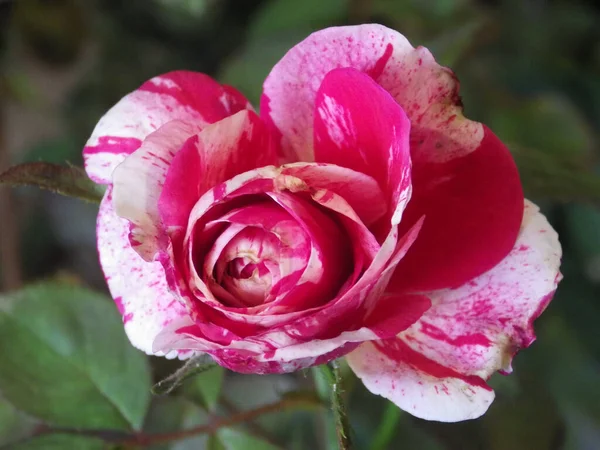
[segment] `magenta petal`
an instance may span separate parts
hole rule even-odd
[[[386,195],[391,217],[394,213],[393,223],[399,223],[402,211],[410,196],[410,155],[409,138],[411,125],[405,113],[391,96],[367,75],[355,69],[347,68],[333,70],[326,75],[317,93],[315,101],[314,142],[315,161],[335,164],[365,173],[376,179]]]
[[[194,126],[199,129],[244,109],[251,109],[250,105],[241,93],[228,86],[221,85],[206,75],[199,73],[184,71],[177,71],[158,76],[144,83],[140,88],[126,96],[104,115],[95,128],[83,152],[86,170],[91,179],[99,183],[107,184],[111,182],[112,173],[116,166],[137,149],[148,135],[172,120],[179,120]]]
[[[300,197],[286,192],[277,192],[268,194],[287,211],[290,215],[296,219],[311,241],[311,251],[308,263],[300,275],[299,279],[294,281],[294,286],[288,293],[282,291],[279,296],[285,295],[285,299],[279,298],[278,303],[293,304],[295,310],[306,309],[323,303],[335,297],[341,288],[344,281],[351,273],[352,263],[352,258],[347,235],[339,225],[311,202]]]
[[[418,143],[411,146],[413,166],[412,176],[413,190],[411,200],[405,212],[402,229],[418,217],[425,215],[426,219],[420,238],[400,265],[390,288],[399,291],[410,290],[419,291],[458,286],[490,269],[506,256],[513,246],[517,236],[523,215],[523,195],[518,172],[509,151],[489,129],[485,128],[485,135],[479,147],[465,155],[455,157],[449,153],[445,154],[443,146],[434,153],[418,147]]]
[[[253,111],[242,111],[207,127],[199,133],[197,140],[188,143],[174,158],[167,175],[158,205],[164,225],[174,231],[175,229],[184,230],[193,206],[206,191],[239,174],[260,167],[275,163],[276,157],[270,137],[259,117]]]
[[[329,28],[314,33],[290,50],[274,67],[264,83],[264,93],[261,99],[261,112],[269,124],[280,132],[284,155],[291,160],[313,161],[313,117],[316,94],[324,78],[330,71],[340,68],[353,68],[366,73],[377,79],[394,53],[398,58],[415,50],[401,34],[380,25],[362,25],[358,26]],[[404,73],[411,69],[406,67]]]
[[[166,177],[172,160],[186,142],[190,141],[186,146],[196,139],[194,134],[197,130],[192,126],[180,121],[173,121],[166,124],[146,138],[141,147],[123,161],[115,170],[113,174],[113,201],[116,213],[121,217],[131,222],[131,232],[130,239],[136,251],[147,261],[153,261],[156,253],[168,246],[167,237],[160,219],[158,204]]]
[[[305,181],[307,185],[314,189],[325,189],[342,197],[360,218],[365,225],[370,226],[387,213],[386,196],[378,184],[376,179],[360,171],[356,171],[345,167],[332,164],[295,163],[282,166],[282,174],[291,175]]]

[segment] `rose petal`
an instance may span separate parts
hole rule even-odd
[[[291,175],[305,181],[307,185],[314,189],[323,189],[339,195],[347,202],[360,218],[365,225],[369,226],[385,215],[387,211],[386,198],[375,178],[368,175],[363,172],[332,164],[321,163],[317,164],[300,162],[283,166],[281,173]]]
[[[561,251],[556,234],[535,205],[527,201],[522,227],[516,244],[507,257],[493,269],[456,289],[448,289],[428,294],[434,306],[417,322],[394,339],[364,344],[347,357],[351,367],[370,391],[388,398],[403,409],[421,418],[450,422],[476,418],[486,411],[495,396],[485,381],[496,370],[511,371],[510,362],[517,349],[530,345],[535,338],[532,323],[547,305],[561,277],[559,270]]]
[[[187,316],[187,310],[168,289],[163,268],[159,262],[146,262],[132,248],[129,242],[129,223],[115,214],[112,203],[110,186],[100,206],[97,225],[98,246],[101,264],[110,291],[123,318],[125,330],[132,344],[137,348],[147,353],[161,356],[186,358],[191,356],[194,352],[186,351],[175,351],[157,352],[153,351],[153,341],[161,331],[175,320]]]
[[[368,174],[377,180],[383,191],[387,194],[390,216],[394,215],[393,223],[398,225],[406,203],[410,197],[410,150],[409,143],[410,123],[406,115],[393,98],[367,75],[353,68],[334,69],[326,75],[317,93],[315,101],[314,136],[314,156],[316,161],[335,164]]]
[[[380,395],[390,400],[402,409],[420,418],[448,422],[453,422],[480,417],[486,411],[494,398],[494,391],[479,377],[463,375],[428,359],[424,356],[410,349],[403,341],[395,339],[363,343],[346,357],[350,367],[372,393]]]
[[[139,147],[146,137],[171,120],[181,120],[200,129],[206,125],[218,121],[243,109],[253,109],[247,100],[237,90],[225,85],[221,85],[206,75],[199,73],[184,71],[175,71],[156,77],[144,83],[140,88],[126,96],[104,115],[95,128],[83,151],[86,170],[91,179],[98,183],[109,184],[114,168]]]
[[[158,205],[163,222],[172,232],[176,229],[183,230],[187,225],[189,215],[194,205],[206,191],[241,173],[276,162],[276,155],[269,135],[259,117],[253,111],[243,111],[208,126],[199,134],[195,151],[183,151],[176,155],[167,175]]]
[[[273,289],[279,289],[277,305],[293,305],[292,310],[304,310],[323,303],[335,297],[341,288],[344,281],[352,272],[353,261],[348,236],[340,226],[312,202],[286,192],[267,193],[292,216],[304,230],[311,242],[311,253],[307,264],[297,280],[291,277],[294,285],[282,285],[286,280],[281,280]]]
[[[436,130],[440,124],[455,116],[448,124],[449,137],[458,153],[473,151],[484,136],[479,123],[459,119],[462,115],[457,83],[451,71],[438,65],[428,50],[421,47],[414,49],[404,36],[393,30],[377,24],[364,25],[328,28],[314,33],[290,50],[275,66],[265,81],[261,107],[262,114],[274,129],[280,132],[284,153],[288,159],[310,161],[314,160],[313,145],[313,119],[316,94],[324,78],[330,71],[340,68],[354,68],[369,75],[400,104],[413,124],[413,131],[425,128]],[[436,140],[431,140],[426,146],[435,148]]]
[[[113,172],[113,199],[115,211],[119,216],[131,222],[131,233],[130,238],[133,246],[143,259],[147,261],[153,261],[158,250],[168,247],[167,237],[160,220],[158,203],[171,162],[176,154],[183,147],[193,147],[198,139],[195,133],[196,129],[192,126],[179,121],[173,121],[164,125],[145,139],[140,148],[124,160]]]
[[[426,220],[419,239],[398,267],[389,289],[397,291],[422,291],[458,286],[492,268],[507,255],[512,248],[517,237],[523,214],[523,194],[516,166],[508,150],[486,127],[485,136],[478,148],[465,156],[442,162],[435,161],[432,154],[418,150],[412,150],[412,172],[413,190],[411,200],[405,211],[401,231],[417,218],[426,215]]]
[[[511,371],[510,363],[517,350],[529,346],[535,339],[532,323],[542,312],[549,302],[561,277],[559,270],[561,254],[561,249],[557,234],[532,202],[527,202],[523,222],[518,240],[509,255],[494,268],[459,288],[437,291],[429,294],[434,305],[418,323],[400,335],[408,346],[434,360],[464,374],[477,375],[485,379],[498,370]]]
[[[310,256],[311,248],[309,237],[303,227],[284,209],[273,201],[256,203],[239,209],[234,210],[213,222],[229,222],[234,224],[258,227],[271,233],[279,239],[278,256],[274,262],[278,265],[277,276],[272,279],[274,287],[280,279],[287,279],[270,295],[266,302],[271,302],[280,293],[287,292],[297,282],[307,265]],[[272,307],[264,304],[264,308],[254,311],[267,313]],[[283,284],[290,284],[288,287]]]
[[[272,160],[269,155],[274,155],[267,135],[257,115],[251,111],[244,110],[206,127],[196,136],[194,127],[179,121],[169,122],[146,138],[141,147],[116,168],[113,175],[115,209],[118,215],[129,220],[132,224],[131,236],[134,247],[146,261],[153,261],[157,252],[168,248],[167,233],[183,232],[190,211],[196,201],[208,189],[233,176]]]

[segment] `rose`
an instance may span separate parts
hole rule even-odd
[[[494,397],[485,380],[496,370],[510,371],[511,356],[534,340],[532,322],[547,305],[559,281],[560,246],[556,234],[534,205],[524,200],[518,174],[508,150],[486,126],[464,118],[453,72],[436,64],[428,50],[411,46],[403,36],[378,24],[327,29],[314,34],[288,52],[265,79],[260,118],[240,93],[198,73],[174,72],[154,78],[120,101],[100,120],[84,151],[87,172],[93,180],[109,185],[98,216],[98,246],[101,264],[132,344],[150,354],[184,358],[203,351],[231,370],[257,373],[288,372],[343,356],[370,391],[384,396],[418,417],[453,422],[482,415]]]

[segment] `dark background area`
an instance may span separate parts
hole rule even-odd
[[[402,32],[414,44],[429,47],[439,62],[452,68],[460,80],[466,116],[488,124],[511,149],[519,166],[527,197],[540,205],[560,235],[564,250],[563,271],[565,278],[547,312],[535,323],[539,341],[516,358],[511,377],[494,376],[491,381],[497,392],[497,399],[483,419],[459,424],[441,424],[422,421],[389,407],[383,399],[370,395],[349,373],[346,388],[357,449],[448,450],[600,450],[600,121],[600,6],[594,1],[524,0],[120,0],[0,0],[0,170],[25,161],[69,162],[81,166],[81,150],[97,121],[112,104],[154,75],[176,69],[199,70],[240,89],[257,106],[264,78],[281,55],[312,31],[332,25],[378,22]],[[106,291],[95,250],[95,206],[37,190],[0,188],[0,292],[13,290],[41,278],[58,277]],[[236,447],[233,438],[221,437],[221,444],[203,439],[155,448],[296,449],[330,449],[322,414],[301,411],[263,416],[260,422],[238,432],[262,437],[274,447],[250,447],[249,440]],[[210,375],[224,380],[226,388],[213,394],[221,398],[217,410],[225,413],[268,402],[288,391],[313,386],[308,374],[261,377],[219,373]],[[145,426],[151,431],[162,428],[152,417],[170,417],[176,429],[206,420],[206,405],[194,401],[193,386],[172,400],[154,400]],[[36,421],[17,412],[0,397],[0,443],[28,434]],[[153,377],[158,378],[178,365],[152,359]],[[394,436],[377,441],[388,425]]]

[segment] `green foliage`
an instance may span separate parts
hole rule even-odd
[[[196,375],[185,384],[184,391],[186,396],[204,407],[208,410],[214,410],[217,406],[223,384],[225,373],[225,369],[217,365],[214,365],[202,373]]]
[[[40,162],[33,162],[18,165],[12,167],[0,174],[0,184],[7,184],[13,186],[34,186],[67,196],[74,197],[93,203],[100,203],[103,193],[101,187],[90,180],[83,169],[72,166],[62,166],[55,164]]]
[[[0,447],[5,444],[17,441],[31,433],[35,425],[35,421],[24,414],[18,411],[4,399],[0,396]]]
[[[144,430],[150,433],[154,433],[175,432],[182,429],[188,429],[208,422],[209,417],[205,411],[192,402],[182,397],[154,397],[144,425]],[[206,447],[208,439],[207,435],[199,435],[175,442],[155,445],[150,446],[151,450],[192,450]]]
[[[120,319],[113,304],[103,296],[80,287],[50,282],[45,282],[0,298],[0,353],[2,357],[0,375],[0,392],[16,408],[54,425],[89,428],[140,429],[149,400],[149,373],[145,357],[131,346],[125,336]]]
[[[281,448],[273,445],[261,439],[240,431],[229,428],[224,428],[218,431],[217,436],[219,437],[221,444],[221,448],[228,450],[281,450]]]
[[[275,38],[260,38],[248,42],[243,49],[227,62],[222,69],[219,78],[222,82],[232,85],[243,92],[253,105],[258,108],[264,80],[273,66],[293,45],[306,36],[305,32],[291,32],[280,35]]]

